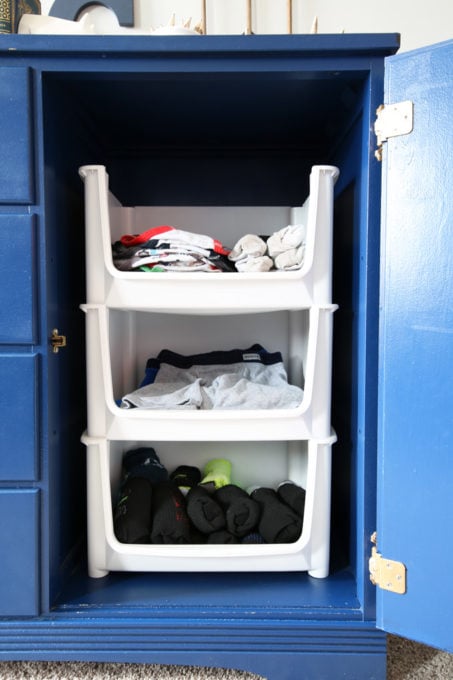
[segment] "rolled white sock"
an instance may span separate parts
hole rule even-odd
[[[275,267],[279,270],[284,270],[286,271],[300,269],[303,265],[305,250],[305,243],[296,248],[291,249],[279,254],[274,260]]]
[[[259,257],[249,257],[238,260],[235,264],[237,270],[241,272],[266,272],[273,268],[274,264],[273,260],[267,256],[261,256]]]
[[[261,257],[266,251],[266,244],[258,235],[248,234],[238,240],[228,257],[230,260],[235,262],[248,257]]]
[[[268,254],[274,258],[281,253],[291,249],[296,248],[301,245],[303,239],[304,227],[300,224],[295,225],[289,225],[272,234],[267,241],[267,246]]]

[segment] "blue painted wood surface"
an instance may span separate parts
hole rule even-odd
[[[36,239],[34,219],[30,214],[0,214],[0,344],[28,344],[34,342],[36,338],[36,269],[38,257],[36,250]]]
[[[39,613],[40,600],[39,531],[39,491],[35,489],[0,489],[0,544],[1,548],[0,571],[0,595],[1,611],[3,616],[33,616]]]
[[[14,68],[2,68],[0,74],[0,203],[23,204],[32,203],[33,199],[32,111],[31,78],[30,70],[24,66]]]
[[[398,49],[398,36],[239,36],[169,39],[6,36],[0,41],[0,60],[5,69],[20,65],[32,69],[34,100],[34,153],[38,169],[35,211],[39,230],[39,345],[32,346],[40,355],[44,381],[39,395],[41,477],[32,485],[40,488],[42,520],[33,537],[41,546],[41,614],[24,622],[12,617],[0,623],[0,658],[107,660],[219,665],[248,669],[273,678],[385,678],[385,636],[374,628],[374,592],[366,576],[367,536],[375,518],[376,361],[379,206],[379,167],[373,160],[371,121],[382,90],[383,57]],[[348,486],[336,485],[345,495],[335,506],[335,520],[343,528],[342,543],[350,568],[322,582],[312,582],[307,575],[159,575],[151,580],[137,575],[116,575],[89,585],[81,559],[82,573],[72,570],[72,552],[78,556],[81,497],[77,498],[83,467],[77,430],[84,400],[80,385],[83,322],[78,319],[79,285],[83,272],[79,240],[82,187],[75,171],[78,163],[112,161],[114,189],[133,199],[149,195],[150,183],[137,184],[129,169],[143,162],[145,172],[154,167],[155,128],[146,126],[147,116],[130,121],[138,93],[151,81],[157,95],[167,94],[170,110],[153,101],[147,88],[146,107],[158,129],[179,101],[166,84],[180,81],[185,99],[190,102],[196,140],[183,147],[189,161],[178,170],[178,161],[157,166],[181,173],[176,183],[172,172],[157,174],[159,195],[175,201],[177,185],[187,187],[187,200],[204,176],[207,180],[193,201],[248,200],[249,180],[255,177],[253,196],[266,205],[270,197],[267,183],[272,182],[272,201],[286,201],[299,196],[307,167],[328,152],[344,159],[344,175],[354,187],[354,207],[348,215],[354,224],[343,243],[353,264],[348,280],[351,307],[344,312],[351,317],[347,430],[343,449]],[[218,127],[209,123],[204,151],[197,147],[203,111],[217,112],[209,97],[209,77],[214,85],[221,76],[237,102],[250,92],[250,113],[266,116],[257,128],[247,124],[259,152],[254,157],[241,133],[246,114],[232,116],[227,97],[222,100]],[[68,352],[53,356],[46,340],[53,326],[68,332]],[[291,134],[281,125],[273,129],[272,120],[282,123],[286,116],[280,97],[291,94]],[[215,147],[219,139],[225,149],[237,138],[241,143],[230,164]],[[350,132],[356,147],[342,152],[331,148],[337,135],[345,146]],[[204,170],[213,155],[222,178]],[[115,90],[124,108],[106,100]],[[281,169],[289,160],[288,182],[282,178]],[[234,174],[234,197],[225,181]],[[274,148],[273,152],[264,144],[268,133]],[[255,176],[248,168],[263,170],[264,174]],[[19,561],[23,553],[11,542]],[[144,132],[137,147],[137,128]],[[194,83],[199,97],[190,98]],[[19,483],[28,492],[26,476]],[[253,163],[242,163],[245,153]]]
[[[453,45],[452,41],[388,59],[386,76],[386,101],[390,103],[409,100],[414,104],[414,128],[411,134],[390,139],[384,156],[385,188],[383,199],[386,210],[382,235],[382,286],[381,303],[378,516],[378,549],[385,557],[403,562],[407,568],[407,594],[400,595],[378,590],[378,624],[386,630],[453,651],[451,612],[453,605],[453,582],[451,578],[451,537],[453,522],[453,390],[453,130],[451,109],[453,98]]]
[[[0,481],[32,481],[37,479],[38,467],[38,438],[39,434],[38,403],[39,386],[38,381],[38,357],[30,353],[6,353],[0,355],[0,410],[2,417],[0,424]]]

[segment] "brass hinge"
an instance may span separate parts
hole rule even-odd
[[[371,555],[369,562],[370,579],[373,584],[383,589],[399,594],[405,594],[406,590],[406,568],[403,563],[388,559],[377,552],[376,541],[376,531],[371,535],[371,541],[375,544],[372,548]]]
[[[58,329],[53,329],[50,341],[52,348],[53,353],[58,353],[60,348],[66,347],[67,343],[66,335],[60,335]]]
[[[382,149],[383,145],[389,138],[408,134],[412,132],[413,128],[413,101],[405,101],[397,103],[379,106],[376,112],[376,120],[373,128],[377,138],[377,148],[375,152],[375,156],[380,162],[382,159]]]

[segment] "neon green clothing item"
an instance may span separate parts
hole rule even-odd
[[[231,474],[232,466],[230,461],[226,459],[213,459],[204,466],[204,476],[200,484],[214,483],[216,490],[231,483]]]

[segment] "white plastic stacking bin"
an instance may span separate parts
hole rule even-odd
[[[191,313],[245,313],[251,311],[306,308],[312,305],[331,304],[333,189],[339,173],[337,167],[320,165],[312,167],[309,196],[302,207],[123,207],[109,191],[109,179],[104,165],[82,166],[79,171],[85,185],[87,301],[93,304],[105,304],[109,307]],[[219,240],[227,247],[232,248],[241,237],[247,234],[271,234],[291,224],[303,224],[305,228],[305,257],[301,270],[246,273],[167,272],[163,273],[129,272],[120,271],[113,264],[111,245],[124,234],[137,234],[163,223],[184,230],[207,235]]]
[[[105,437],[112,440],[276,440],[324,438],[330,435],[331,359],[333,316],[336,305],[306,310],[272,312],[243,316],[171,315],[137,311],[113,310],[103,305],[82,305],[86,314],[88,434],[94,437]],[[285,409],[213,409],[209,410],[120,408],[116,402],[137,388],[143,376],[147,359],[155,356],[164,348],[186,355],[217,350],[246,349],[256,342],[262,344],[268,352],[280,351],[290,384],[303,388],[303,399],[298,407]]]
[[[82,440],[87,447],[88,513],[88,560],[90,577],[101,577],[112,571],[222,572],[229,571],[308,571],[311,576],[322,578],[328,576],[329,560],[331,466],[331,448],[336,439],[335,434],[322,441],[290,442],[157,442],[120,442],[83,435]],[[232,462],[232,482],[246,488],[250,485],[277,487],[279,483],[289,479],[306,489],[305,510],[302,534],[296,542],[283,544],[185,545],[126,544],[118,541],[114,534],[113,511],[121,479],[122,459],[124,452],[141,445],[153,446],[161,461],[170,472],[180,464],[194,465],[202,468],[206,462],[214,457],[226,457]]]

